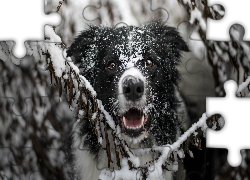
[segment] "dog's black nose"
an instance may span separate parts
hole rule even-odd
[[[133,76],[129,75],[129,76],[124,77],[122,87],[123,85],[123,92],[127,100],[135,101],[140,99],[142,96],[144,92],[144,84],[142,80]]]

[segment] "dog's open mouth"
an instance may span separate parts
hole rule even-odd
[[[120,119],[120,121],[122,125],[122,132],[123,132],[128,135],[132,137],[134,137],[138,136],[146,130],[144,126],[148,118],[148,116],[144,114],[143,113],[143,112],[135,108],[130,108]]]

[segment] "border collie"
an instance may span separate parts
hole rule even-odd
[[[165,25],[159,21],[155,21],[141,27],[130,26],[115,28],[100,26],[91,26],[76,37],[74,41],[67,51],[67,56],[72,57],[79,66],[82,74],[91,84],[97,93],[97,99],[101,100],[105,109],[113,118],[116,125],[120,126],[122,136],[131,149],[151,147],[154,145],[164,145],[175,141],[179,123],[176,111],[176,104],[177,100],[175,94],[177,84],[180,77],[179,73],[176,67],[180,61],[181,55],[181,51],[188,51],[188,47],[175,28]],[[69,159],[72,166],[73,179],[82,180],[97,180],[102,169],[107,167],[107,155],[103,149],[99,146],[97,137],[93,132],[87,116],[74,123],[71,129],[68,151]],[[145,163],[156,157],[152,154],[147,154],[140,157],[140,160]],[[168,179],[172,179],[172,173],[166,170],[164,177]]]

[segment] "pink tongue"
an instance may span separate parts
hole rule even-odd
[[[124,116],[126,121],[127,126],[134,127],[139,126],[141,123],[143,114],[139,111],[135,109],[133,109],[129,110]]]

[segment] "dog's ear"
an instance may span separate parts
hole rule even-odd
[[[98,28],[99,27],[90,25],[88,29],[83,31],[76,37],[71,45],[66,52],[67,52],[67,57],[69,57],[73,56],[75,61],[75,63],[80,63],[82,59],[86,57],[90,50],[92,45],[96,44],[96,34],[98,30]]]
[[[181,51],[189,51],[189,49],[186,43],[180,35],[176,28],[170,27],[166,25],[165,25],[160,21],[151,21],[153,22],[149,22],[146,26],[147,30],[149,30],[154,33],[154,34],[156,37],[158,42],[162,43],[164,45],[170,44],[173,47]]]
[[[186,43],[180,35],[179,36],[174,42],[175,45],[177,49],[180,49],[178,50],[189,52],[189,49]]]

